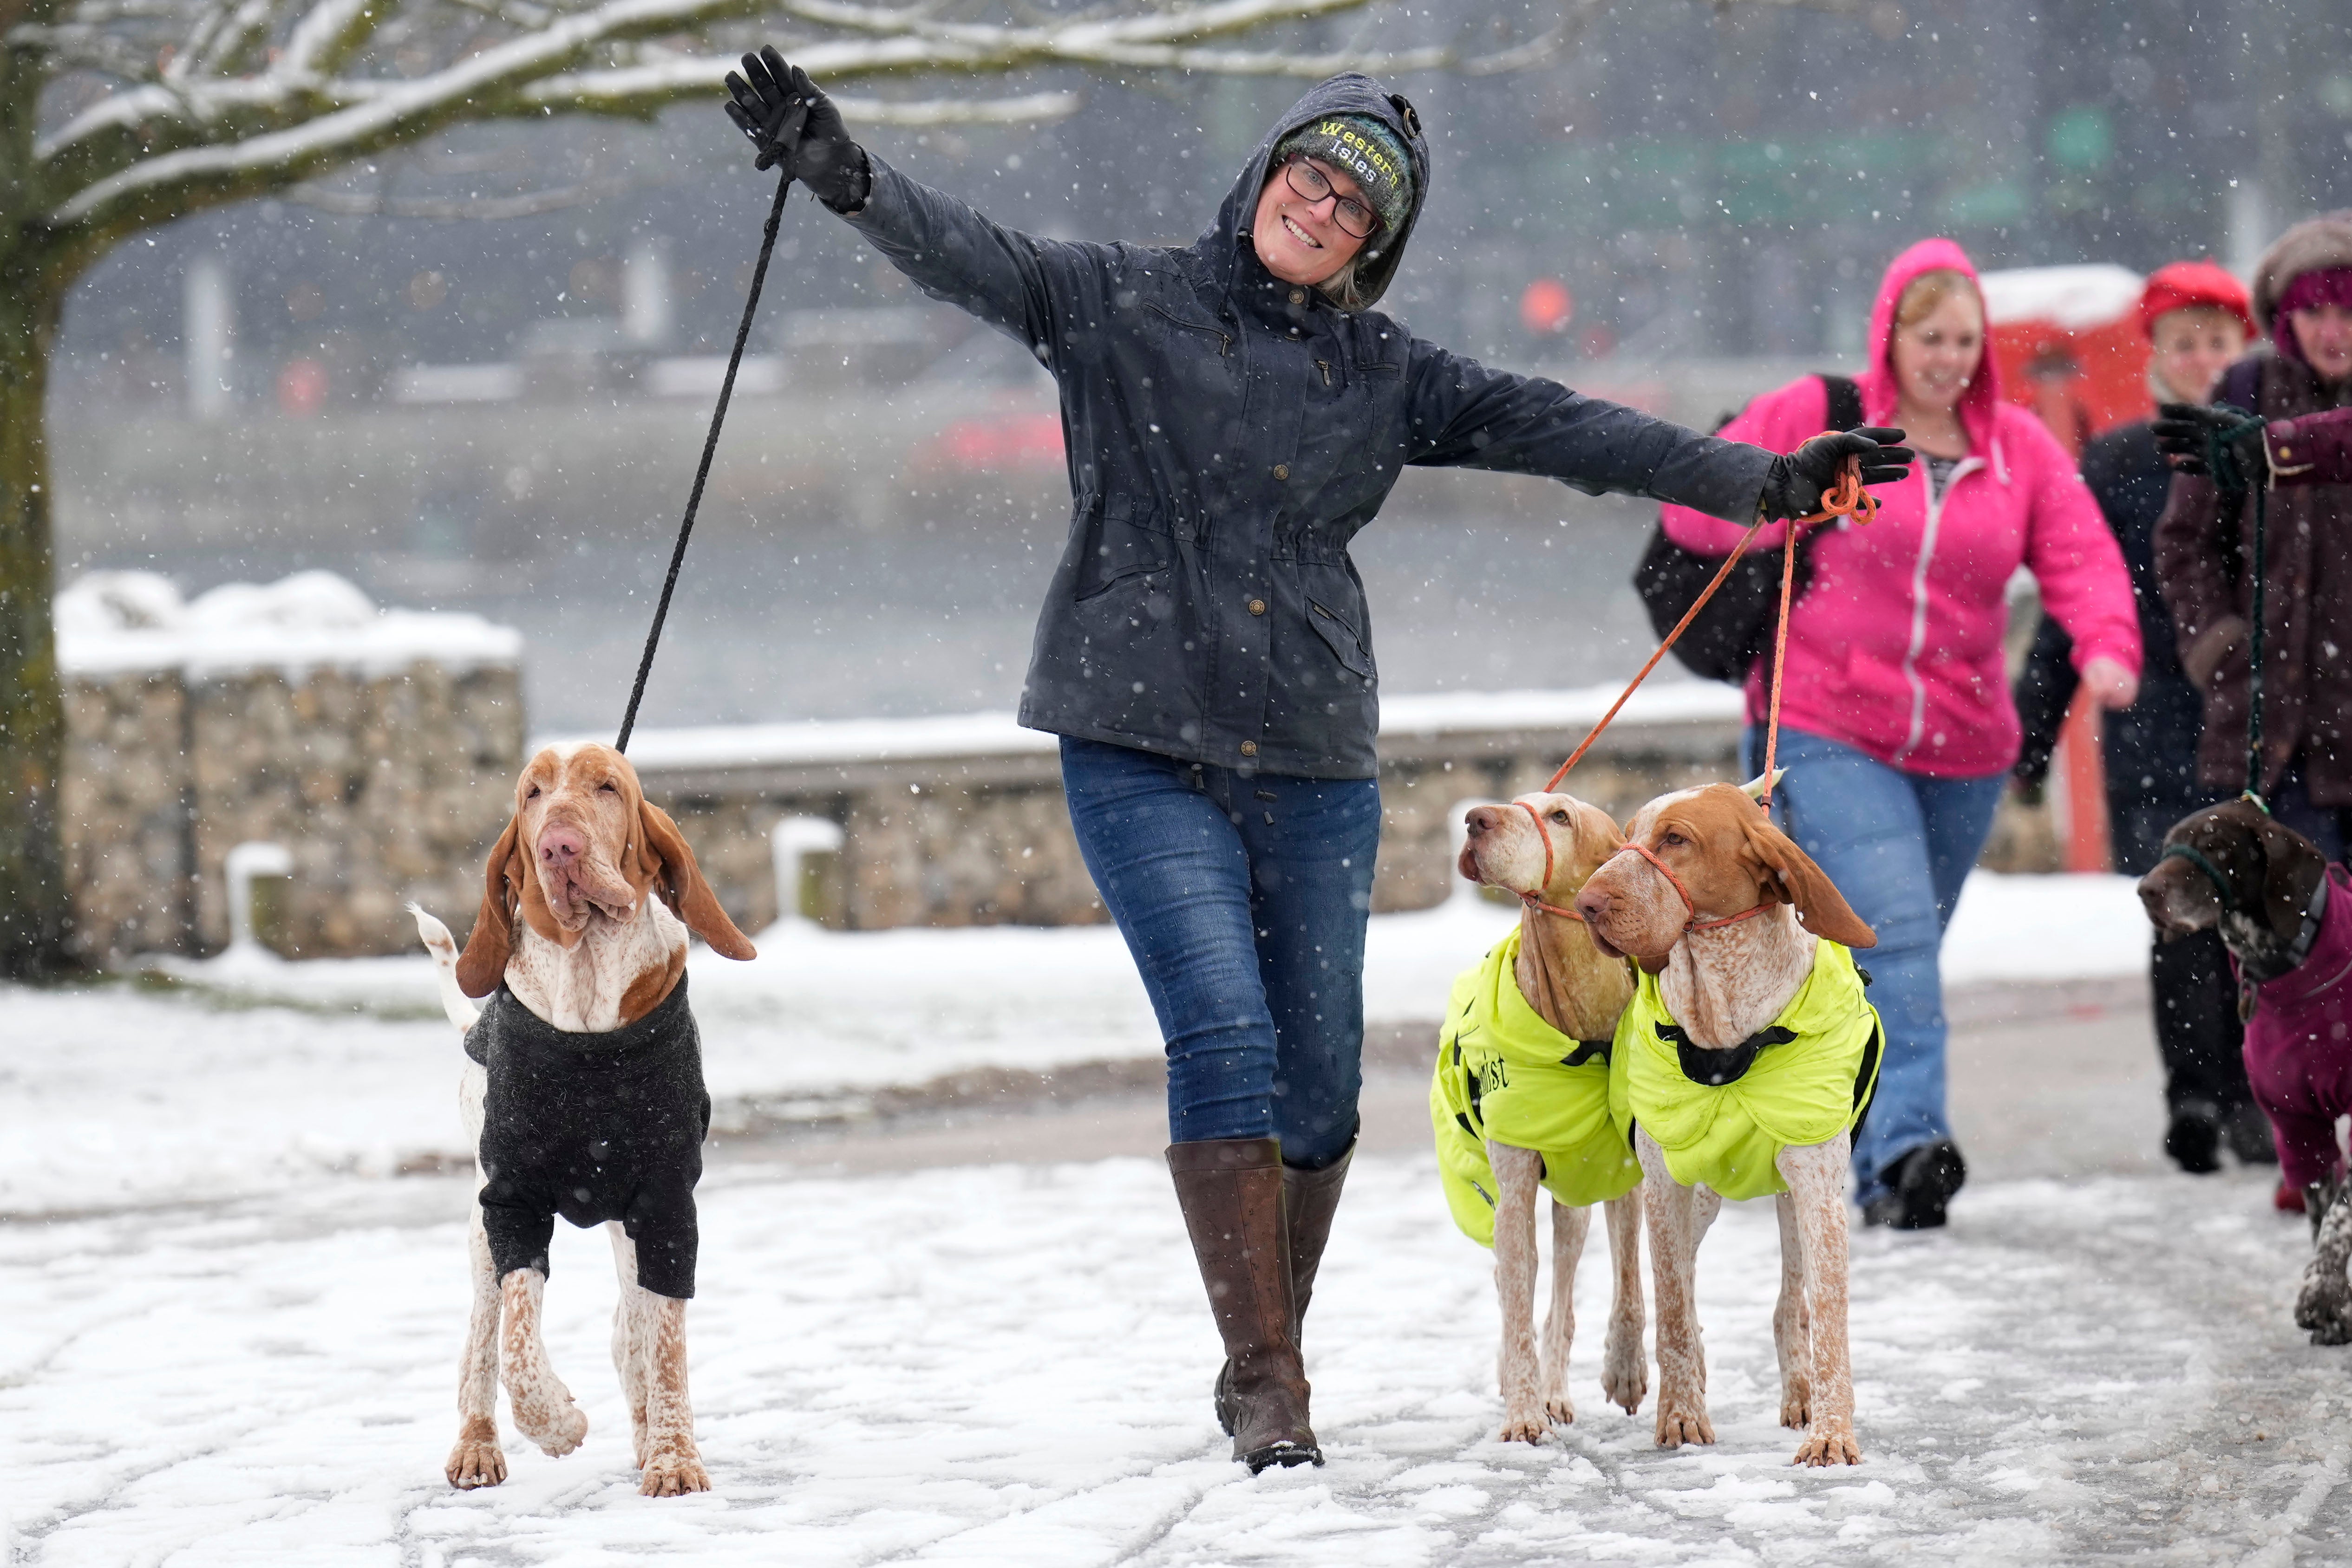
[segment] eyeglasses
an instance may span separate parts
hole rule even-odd
[[[1285,164],[1285,176],[1291,191],[1312,204],[1335,194],[1335,188],[1323,172],[1301,155],[1296,155]],[[1340,197],[1335,204],[1334,220],[1344,233],[1360,239],[1369,238],[1380,228],[1382,220],[1373,209],[1353,197]]]

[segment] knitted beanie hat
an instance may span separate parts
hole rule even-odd
[[[1387,125],[1370,116],[1345,114],[1320,117],[1286,137],[1276,149],[1276,164],[1299,155],[1311,156],[1356,181],[1364,200],[1377,211],[1389,235],[1401,232],[1411,214],[1414,197],[1411,158],[1403,143]]]

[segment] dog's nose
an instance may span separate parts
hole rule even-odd
[[[560,866],[574,862],[584,851],[584,841],[577,831],[566,826],[551,825],[541,833],[538,841],[538,852],[542,863]]]
[[[1580,891],[1573,903],[1573,907],[1588,923],[1606,916],[1612,902],[1609,894],[1604,890],[1593,887],[1589,883]]]
[[[1494,830],[1499,816],[1499,808],[1492,806],[1479,806],[1470,809],[1465,815],[1465,823],[1468,834],[1474,838]]]

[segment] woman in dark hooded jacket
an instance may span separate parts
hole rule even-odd
[[[1227,1356],[1214,1401],[1237,1458],[1254,1469],[1319,1460],[1298,1346],[1304,1313],[1358,1130],[1363,946],[1381,820],[1374,752],[1378,689],[1366,602],[1347,549],[1410,464],[1552,476],[1587,492],[1654,496],[1736,519],[1809,514],[1851,455],[1870,484],[1902,476],[1899,433],[1864,431],[1816,439],[1788,457],[1706,436],[1541,380],[1500,373],[1417,339],[1373,308],[1393,278],[1429,191],[1429,154],[1413,106],[1361,75],[1338,75],[1307,92],[1259,144],[1210,227],[1189,247],[1049,240],[1009,230],[866,152],[805,73],[765,49],[730,79],[730,112],[768,167],[779,162],[927,293],[969,311],[1029,348],[1057,379],[1074,510],[1067,547],[1046,593],[1020,709],[1023,724],[1061,736],[1065,791],[1087,868],[1136,958],[1168,1046],[1171,1175]]]

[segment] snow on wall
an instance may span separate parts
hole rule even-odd
[[[640,769],[751,767],[1046,753],[1059,746],[1055,736],[1022,727],[1009,710],[924,717],[640,729],[631,738],[630,758]],[[1596,723],[1622,688],[1613,684],[1569,689],[1417,694],[1382,696],[1381,734],[1425,736],[1481,731],[1569,728]],[[1739,721],[1743,712],[1743,694],[1730,685],[1692,680],[1647,685],[1629,702],[1619,721],[1631,725]],[[533,747],[605,737],[551,736],[535,738]]]
[[[2122,319],[2136,310],[2145,283],[2139,274],[2113,263],[2001,269],[1980,276],[1988,317],[1992,324],[2030,320],[2047,321],[2070,330],[2104,325]]]
[[[296,679],[310,669],[333,668],[379,679],[426,660],[454,673],[519,664],[521,633],[473,614],[380,609],[356,586],[331,572],[310,570],[266,585],[237,582],[221,585],[188,601],[168,578],[144,570],[89,572],[57,594],[55,611],[60,669],[66,674],[102,675],[168,668],[194,679],[275,668]]]

